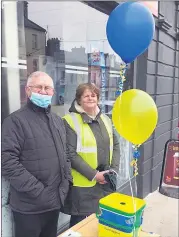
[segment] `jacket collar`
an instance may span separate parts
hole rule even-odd
[[[76,100],[74,100],[70,109],[69,108],[69,112],[72,112],[80,114],[84,123],[89,123],[89,124],[93,122],[94,121],[98,121],[99,117],[100,119],[101,111],[99,107],[97,111],[96,110],[97,115],[94,117],[92,117],[85,112],[81,106],[77,104]]]
[[[35,112],[39,112],[46,113],[47,114],[51,112],[51,106],[50,104],[47,108],[43,108],[38,106],[31,102],[31,101],[28,97],[27,102],[27,107],[28,107],[35,111]]]
[[[81,116],[84,124],[85,123],[89,124],[92,123],[94,121],[98,121],[99,117],[100,119],[101,112],[98,113],[98,114],[94,119],[90,117],[85,113],[81,113]]]

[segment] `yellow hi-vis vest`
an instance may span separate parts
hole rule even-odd
[[[98,167],[97,150],[97,146],[95,137],[90,127],[87,123],[84,123],[82,118],[80,114],[76,113],[71,113],[63,117],[74,131],[76,132],[77,136],[77,144],[76,151],[79,156],[93,169],[95,169]],[[92,187],[96,184],[95,180],[91,181],[74,169],[72,169],[73,182],[73,186],[84,187]],[[107,130],[109,137],[110,142],[109,146],[110,152],[110,164],[111,164],[113,153],[113,136],[112,123],[108,116],[106,115],[101,114],[100,118],[101,118]]]

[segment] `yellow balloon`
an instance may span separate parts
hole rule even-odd
[[[141,90],[135,89],[130,90],[126,91],[119,96],[116,100],[112,112],[112,120],[115,127],[119,134],[127,140],[136,145],[139,145],[145,142],[151,135],[156,127],[158,119],[158,113],[156,105],[154,101],[150,95],[145,92]]]

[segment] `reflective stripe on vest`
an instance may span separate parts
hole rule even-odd
[[[83,146],[82,142],[82,138],[83,134],[82,133],[82,129],[80,129],[80,125],[81,125],[78,120],[76,115],[74,114],[76,113],[71,113],[71,114],[75,128],[75,129],[77,136],[77,145],[76,152],[79,153],[79,152],[86,153],[93,153],[97,152],[97,148],[96,146],[94,147],[87,147]]]
[[[77,136],[77,144],[76,151],[80,156],[91,168],[96,169],[98,165],[97,158],[97,147],[96,140],[92,131],[90,127],[87,123],[84,123],[80,114],[74,113],[73,113],[66,115],[64,118],[68,123],[72,129],[76,132]],[[74,186],[83,187],[91,187],[95,185],[97,181],[90,181],[85,177],[78,172],[72,168],[73,184]],[[110,151],[110,163],[111,165],[113,150],[113,133],[111,120],[105,115],[101,115],[100,117],[102,120],[105,126],[109,136],[110,144],[109,143]]]

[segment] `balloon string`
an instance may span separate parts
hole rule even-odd
[[[133,147],[133,159],[130,164],[131,164],[132,167],[133,165],[133,174],[135,178],[135,194],[137,197],[137,182],[136,177],[138,174],[138,167],[137,163],[139,156],[140,158],[140,153],[138,149],[141,146],[139,145],[135,145],[131,146]],[[134,223],[133,228],[134,226],[133,233],[133,237],[139,236],[138,235],[136,231],[135,225],[137,216],[136,213],[137,213],[136,202],[134,200],[134,194],[132,184],[130,183],[131,192],[132,196],[133,204],[135,214],[134,219]],[[130,180],[130,177],[129,178]],[[130,181],[131,183],[131,180]]]
[[[116,96],[120,96],[122,93],[123,89],[123,85],[126,80],[125,75],[126,70],[127,68],[127,64],[124,63],[120,65],[119,77],[119,81],[118,86],[116,93]]]
[[[123,86],[125,79],[126,81],[125,74],[127,68],[127,64],[124,63],[120,65],[120,73],[119,71],[120,78],[118,86],[116,93],[116,96],[120,96],[122,94],[123,90]],[[138,159],[140,156],[140,151],[139,153],[138,148],[141,146],[139,145],[133,145],[133,159],[130,164],[133,166],[134,177],[136,177],[138,174],[138,168],[137,163]],[[130,171],[128,174],[130,187],[131,191],[132,198],[133,202],[134,212],[135,212],[134,223],[136,222],[136,211],[137,213],[136,203],[134,199],[134,194],[131,180],[130,173]],[[136,231],[135,224],[132,226],[134,227],[133,232],[133,237],[136,237]],[[137,183],[135,178],[135,195],[137,195]],[[121,102],[121,97],[120,100]]]
[[[138,174],[138,164],[137,163],[140,156],[140,151],[137,149],[141,146],[139,145],[133,145],[133,158],[130,164],[132,166],[133,166],[134,177],[135,176],[139,175]]]
[[[125,79],[126,81],[125,74],[127,68],[127,64],[124,63],[120,65],[120,73],[119,71],[120,78],[118,87],[116,92],[116,96],[120,96],[122,94],[123,90],[123,86]],[[139,145],[133,145],[133,158],[130,164],[133,166],[133,170],[134,176],[135,177],[138,175],[138,166],[137,162],[139,157],[140,157],[140,151],[139,153],[138,148],[141,146]],[[130,172],[129,174],[129,180],[131,192],[133,203],[134,210],[135,214],[134,219],[134,223],[133,228],[134,226],[133,233],[133,237],[136,237],[136,230],[135,226],[136,218],[136,211],[137,213],[136,203],[134,199],[134,194],[132,185],[131,181]],[[137,183],[135,178],[135,194],[136,196],[137,194]],[[121,97],[120,100],[121,102]]]

